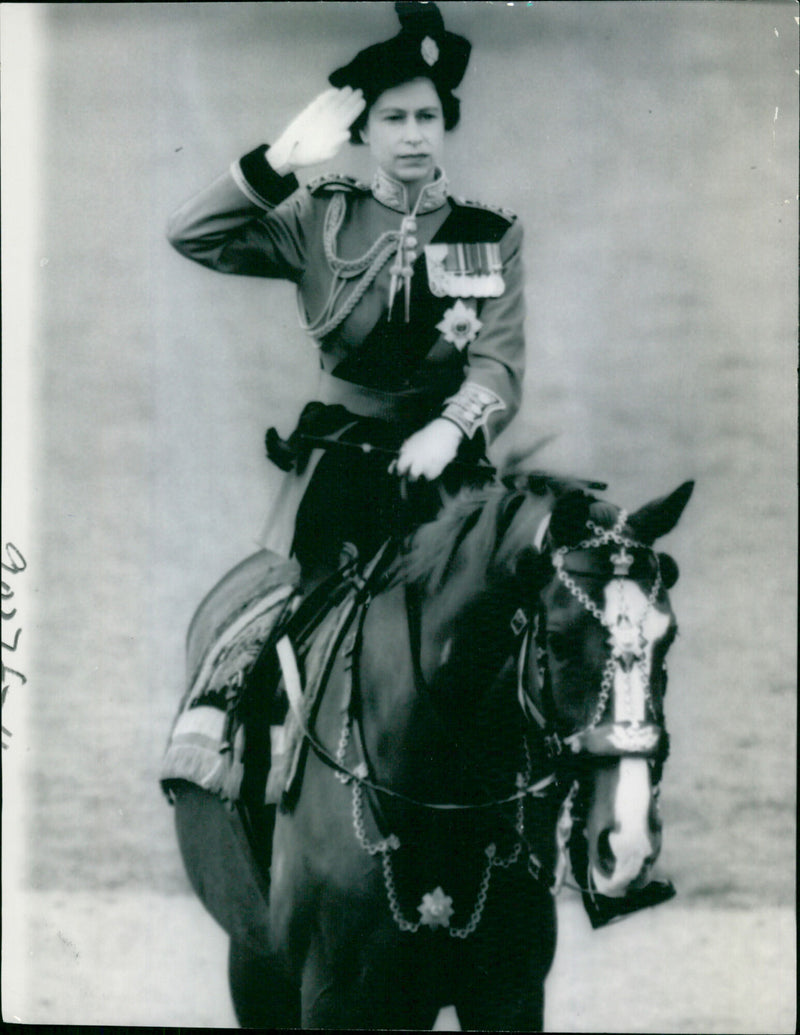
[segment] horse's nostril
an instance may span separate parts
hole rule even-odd
[[[613,872],[615,864],[615,856],[610,843],[611,828],[605,828],[599,835],[597,841],[597,856],[598,866],[604,874],[609,875]]]

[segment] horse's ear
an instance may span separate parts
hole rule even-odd
[[[646,505],[628,518],[628,524],[639,540],[650,545],[656,540],[671,531],[677,523],[692,493],[694,486],[694,481],[687,481],[669,495],[656,500]]]
[[[554,507],[550,524],[550,535],[556,546],[572,545],[580,541],[586,533],[587,522],[590,516],[590,506],[593,498],[583,492],[574,490],[566,493],[558,499]]]

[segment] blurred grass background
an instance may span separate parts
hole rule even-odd
[[[500,448],[558,432],[541,464],[609,481],[609,498],[632,509],[692,476],[698,488],[679,528],[665,542],[683,569],[673,599],[683,633],[672,651],[668,713],[674,748],[664,783],[665,846],[661,861],[685,900],[720,906],[791,905],[795,886],[797,29],[794,3],[448,3],[446,21],[473,41],[473,60],[462,87],[463,122],[449,141],[446,165],[454,193],[513,208],[525,225],[529,356],[525,406]],[[157,777],[161,752],[181,689],[183,634],[196,603],[219,576],[251,550],[277,477],[262,457],[262,432],[272,423],[286,432],[314,387],[315,351],[297,327],[291,286],[209,273],[171,253],[163,234],[168,213],[248,149],[277,135],[286,119],[326,85],[326,74],[359,48],[397,31],[391,3],[38,4],[45,65],[39,248],[36,288],[39,333],[31,359],[36,391],[33,541],[37,557],[29,729],[16,735],[30,773],[28,885],[35,889],[187,888]],[[367,176],[366,154],[352,149],[331,166]]]

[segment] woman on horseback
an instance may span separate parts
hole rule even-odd
[[[433,517],[439,504],[438,484],[454,488],[477,470],[490,441],[511,421],[519,406],[524,368],[522,230],[513,214],[451,197],[441,163],[445,133],[459,123],[460,105],[453,91],[462,80],[471,50],[468,40],[447,31],[434,3],[396,3],[401,29],[395,37],[367,48],[328,78],[333,87],[315,99],[271,145],[259,145],[173,215],[169,240],[184,256],[220,272],[288,279],[297,285],[299,317],[320,351],[320,398],[304,407],[296,431],[284,442],[272,428],[267,436],[268,454],[289,473],[263,545],[298,558],[307,580],[336,568],[343,541],[352,542],[365,562],[399,525],[397,477],[406,477],[413,487],[402,515],[403,527]],[[368,147],[376,167],[371,184],[327,174],[301,188],[294,172],[331,160],[347,140]],[[338,444],[324,450],[312,448],[321,439]]]

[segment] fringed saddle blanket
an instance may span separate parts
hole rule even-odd
[[[262,550],[247,558],[223,577],[200,604],[190,624],[187,636],[187,686],[172,727],[162,765],[160,779],[167,792],[171,780],[186,780],[234,802],[238,797],[243,774],[244,729],[229,727],[229,711],[238,698],[247,676],[271,632],[292,607],[299,579],[299,565],[268,550]]]

